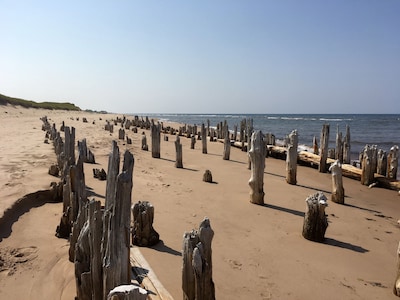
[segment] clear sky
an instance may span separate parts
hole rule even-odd
[[[32,1],[0,0],[0,94],[37,101],[72,102],[83,109],[103,110],[120,113],[400,113],[400,0],[334,0],[330,1],[282,0],[149,1],[120,0],[116,1]]]

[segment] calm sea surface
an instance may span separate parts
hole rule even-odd
[[[337,129],[342,132],[343,138],[346,130],[346,125],[350,125],[351,147],[352,159],[357,159],[360,152],[367,144],[372,145],[377,145],[378,148],[388,152],[393,145],[400,145],[400,114],[147,114],[151,118],[157,118],[161,121],[169,121],[195,125],[207,124],[207,120],[210,120],[210,125],[215,127],[220,122],[226,120],[231,130],[235,124],[239,129],[241,120],[245,118],[253,118],[253,125],[255,130],[260,130],[264,133],[273,133],[277,140],[282,140],[293,130],[297,129],[299,137],[299,144],[305,146],[312,146],[313,137],[316,136],[319,143],[322,126],[324,124],[330,124],[330,147],[334,147]]]

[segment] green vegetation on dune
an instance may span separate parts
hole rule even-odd
[[[10,97],[0,94],[0,105],[6,105],[8,104],[13,105],[17,105],[28,108],[38,108],[54,110],[65,110],[80,111],[81,109],[75,105],[71,103],[66,102],[62,103],[54,102],[37,102],[33,101]]]

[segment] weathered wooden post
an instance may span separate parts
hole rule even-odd
[[[264,173],[265,163],[266,149],[262,132],[258,130],[253,133],[251,137],[250,150],[248,154],[250,158],[251,162],[251,176],[249,181],[249,185],[251,189],[250,194],[250,202],[256,204],[264,205],[264,192],[263,188],[264,182]]]
[[[152,147],[152,157],[155,158],[160,158],[160,131],[161,127],[159,123],[157,123],[157,126],[154,122],[154,120],[152,120],[151,125],[151,129]]]
[[[207,154],[207,138],[206,129],[204,123],[202,123],[201,130],[202,147],[202,152],[203,154]]]
[[[319,154],[319,151],[317,139],[314,135],[313,140],[313,153],[317,155]]]
[[[396,296],[400,297],[400,241],[397,250],[397,273],[395,282],[393,288],[393,292]]]
[[[297,159],[298,141],[298,137],[297,130],[293,130],[289,135],[289,141],[287,149],[286,164],[286,168],[287,174],[286,179],[287,183],[295,185],[297,182]]]
[[[337,160],[330,166],[329,171],[331,172],[332,176],[332,193],[331,200],[336,203],[343,204],[344,204],[344,192],[342,176],[342,169],[341,164],[339,160]]]
[[[144,289],[138,286],[131,284],[127,285],[121,285],[112,289],[107,296],[107,300],[144,300],[148,299],[148,292]]]
[[[329,124],[324,124],[321,133],[321,138],[320,142],[321,148],[320,155],[319,172],[324,173],[326,173],[327,169],[328,145],[329,147]]]
[[[142,132],[141,141],[141,149],[145,151],[148,151],[148,147],[147,140],[145,132]]]
[[[195,149],[196,138],[195,135],[192,135],[191,138],[191,144],[190,149]]]
[[[133,205],[131,209],[134,222],[132,232],[132,243],[135,245],[147,247],[153,246],[159,242],[159,235],[153,227],[154,215],[154,206],[147,201],[139,201]]]
[[[339,160],[340,163],[343,163],[343,147],[342,134],[339,130],[339,125],[337,125],[336,142],[335,155],[335,159]]]
[[[233,134],[233,138],[232,138],[235,143],[237,139],[237,137],[238,127],[236,123],[234,126]]]
[[[248,118],[246,122],[247,127],[246,125],[247,144],[248,145],[247,147],[248,155],[250,150],[250,145],[249,147],[251,140],[253,131],[254,131],[253,123],[253,119],[252,118]],[[251,160],[249,154],[248,156],[248,168],[250,171],[251,167]],[[264,145],[265,147],[265,142]]]
[[[387,176],[389,179],[396,179],[397,177],[398,164],[399,154],[399,148],[396,144],[395,146],[391,147],[388,157],[387,161],[388,165],[387,170],[388,173]]]
[[[377,173],[381,175],[386,176],[387,172],[387,156],[386,152],[381,149],[378,150],[377,167]]]
[[[109,158],[109,167],[107,175],[107,181],[104,220],[103,245],[104,252],[103,267],[103,295],[108,295],[109,291],[117,286],[130,283],[131,277],[130,254],[130,229],[131,215],[130,211],[131,205],[132,183],[132,178],[134,163],[134,157],[129,151],[125,151],[122,172],[118,175],[119,163],[119,150],[114,140],[113,142],[113,148]]]
[[[230,150],[231,146],[229,133],[228,126],[229,125],[225,125],[224,128],[225,133],[224,134],[224,141],[223,156],[223,160],[229,160],[230,156]]]
[[[210,170],[207,169],[203,175],[203,181],[211,183],[213,182],[212,174]]]
[[[327,217],[325,213],[325,209],[327,206],[327,200],[322,192],[318,192],[306,198],[306,211],[304,219],[302,235],[305,238],[312,241],[321,242],[324,240],[325,233],[328,225]]]
[[[363,157],[361,166],[362,166],[361,180],[361,184],[366,185],[368,186],[374,182],[374,173],[376,172],[377,160],[377,150],[376,146],[372,146],[366,145],[363,152]]]
[[[351,158],[351,153],[350,134],[350,129],[349,125],[346,125],[346,134],[344,139],[343,148],[343,162],[346,164],[350,164]]]
[[[179,135],[176,136],[175,146],[176,152],[176,156],[175,167],[178,168],[183,168],[182,155],[183,157],[182,150],[182,144],[181,144]]]
[[[212,253],[211,244],[214,233],[210,225],[210,220],[206,218],[201,222],[198,230],[193,230],[184,234],[183,243],[183,259],[182,278],[183,300],[198,300],[202,299],[207,300],[215,300],[215,289],[212,277]]]

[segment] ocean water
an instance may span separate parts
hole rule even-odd
[[[184,124],[196,125],[207,124],[207,120],[210,120],[210,125],[216,127],[219,122],[227,121],[230,130],[233,130],[234,125],[238,125],[239,130],[241,120],[245,118],[253,118],[253,126],[255,130],[260,130],[264,133],[273,133],[277,140],[282,140],[293,130],[297,130],[299,138],[299,146],[308,147],[312,147],[313,137],[316,136],[319,145],[321,131],[323,124],[330,124],[330,133],[329,137],[330,143],[329,147],[334,149],[335,145],[336,133],[338,128],[344,138],[346,131],[346,125],[350,126],[351,148],[351,160],[357,160],[360,153],[366,145],[377,145],[378,148],[388,152],[392,146],[396,145],[400,146],[400,114],[147,114],[151,118],[156,118],[162,121],[167,121],[178,122]]]

